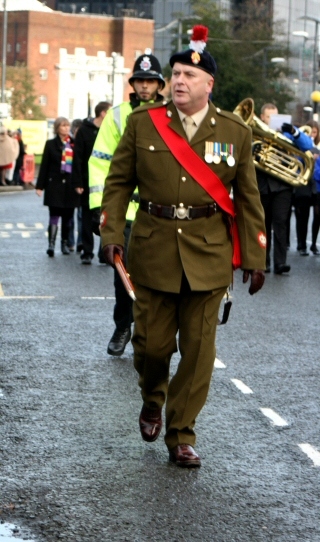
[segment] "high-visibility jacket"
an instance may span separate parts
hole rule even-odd
[[[135,94],[133,92],[130,96],[130,102],[125,102],[110,109],[104,119],[101,125],[88,163],[89,169],[89,203],[90,209],[100,208],[101,204],[105,181],[109,171],[111,160],[126,126],[128,117],[134,108],[145,103],[137,101]],[[137,193],[134,193],[132,200],[129,204],[126,216],[127,220],[133,221],[137,210],[139,206]],[[158,95],[156,101],[163,100],[163,96]]]

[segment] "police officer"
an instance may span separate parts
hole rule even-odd
[[[110,109],[107,116],[102,124],[93,149],[92,155],[89,161],[89,199],[90,209],[99,216],[102,196],[105,180],[108,174],[111,160],[126,126],[128,117],[133,109],[148,102],[162,102],[163,98],[158,92],[164,88],[165,84],[160,64],[156,57],[152,55],[150,49],[146,49],[145,53],[137,58],[134,65],[132,74],[129,81],[134,90],[130,95],[130,100]],[[131,336],[132,312],[132,301],[125,290],[117,272],[115,272],[114,281],[116,302],[114,309],[114,320],[116,327],[108,345],[108,353],[115,356],[121,356]],[[125,246],[127,246],[132,222],[135,216],[138,205],[138,194],[136,190],[128,206],[125,228]]]
[[[169,451],[169,460],[181,467],[200,467],[200,457],[193,448],[195,441],[195,419],[205,403],[210,383],[215,356],[214,342],[220,303],[232,279],[233,242],[230,233],[230,214],[221,210],[231,203],[229,195],[232,187],[240,241],[244,283],[251,277],[250,294],[257,292],[263,286],[265,258],[265,236],[263,215],[251,153],[251,130],[234,114],[222,111],[208,101],[213,87],[216,64],[211,55],[203,50],[206,27],[195,27],[189,50],[172,55],[170,62],[172,69],[172,103],[148,105],[135,111],[129,117],[126,130],[114,155],[102,200],[101,232],[103,251],[108,262],[113,266],[115,253],[123,254],[123,232],[126,206],[137,185],[139,190],[140,206],[132,227],[128,253],[128,269],[135,287],[133,348],[135,368],[138,372],[143,404],[139,419],[141,436],[146,442],[156,441],[162,426],[162,408],[166,401],[166,423],[165,442]],[[177,350],[176,333],[181,357],[176,374],[169,380],[170,357]],[[214,185],[215,197],[209,195]]]

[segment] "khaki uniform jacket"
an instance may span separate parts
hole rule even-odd
[[[183,269],[193,291],[206,291],[229,285],[232,280],[232,242],[224,214],[219,212],[208,218],[204,217],[186,220],[160,218],[139,210],[133,223],[128,256],[128,269],[133,281],[143,286],[163,291],[176,293],[180,291]],[[140,198],[157,204],[170,205],[198,206],[212,203],[212,199],[207,193],[182,167],[173,156],[154,126],[148,113],[149,108],[165,107],[171,116],[170,127],[186,139],[185,132],[174,104],[170,103],[147,105],[136,109],[129,117],[127,127],[114,155],[106,182],[102,202],[101,230],[102,246],[109,244],[124,244],[123,235],[127,205],[134,188],[138,186]],[[232,187],[240,237],[243,269],[265,269],[265,234],[264,219],[251,152],[252,132],[237,115],[216,109],[210,102],[208,112],[190,143],[194,151],[204,159],[206,141],[234,144],[235,165],[231,167],[225,162],[207,165],[219,176],[230,194]]]

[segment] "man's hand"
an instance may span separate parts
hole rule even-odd
[[[297,139],[300,135],[300,130],[291,124],[287,123],[283,123],[281,127],[281,131],[284,132],[286,132],[292,135]]]
[[[243,270],[243,283],[247,283],[248,279],[249,279],[249,275],[251,275],[251,281],[249,289],[249,294],[252,295],[259,291],[262,287],[264,283],[265,277],[264,271],[259,269],[254,269],[256,270]]]
[[[81,187],[76,187],[75,190],[80,196],[83,192],[85,190]]]
[[[286,132],[292,135],[293,135],[295,131],[295,127],[291,124],[287,123],[283,123],[281,127],[281,131],[284,132]]]
[[[107,263],[113,267],[114,267],[114,254],[117,253],[120,255],[121,260],[123,260],[123,247],[119,245],[109,244],[110,245],[105,245],[102,250],[103,252],[104,257]]]

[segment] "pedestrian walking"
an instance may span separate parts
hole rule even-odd
[[[76,245],[77,249],[77,253],[82,251],[82,241],[81,237],[82,227],[82,216],[81,207],[76,209],[77,229],[77,241],[75,241],[75,225],[74,214],[70,223],[68,242],[68,247],[70,252],[74,252]],[[70,128],[70,133],[73,139],[75,140],[76,135],[79,129],[82,124],[82,119],[78,118],[72,120]],[[72,170],[74,167],[74,156],[73,159],[73,165]]]
[[[310,250],[315,256],[320,256],[320,252],[317,246],[317,240],[320,227],[320,191],[319,162],[315,163],[315,169],[314,173],[313,178],[315,185],[315,190],[312,195],[313,216],[312,227],[311,229],[312,233],[312,240]],[[311,133],[310,137],[312,138],[314,146],[318,154],[320,151],[320,130],[318,122],[314,120],[310,120],[305,124],[311,128]],[[314,156],[316,161],[319,159],[319,154]]]
[[[4,126],[0,125],[0,185],[6,186],[7,184],[11,184],[10,180],[6,180],[12,169],[19,152],[17,141],[9,135],[7,130]]]
[[[111,105],[109,102],[103,101],[97,104],[95,108],[95,118],[89,117],[83,120],[81,125],[77,131],[75,139],[73,167],[72,170],[72,182],[75,189],[80,196],[81,226],[82,253],[81,258],[83,264],[91,264],[91,261],[94,256],[93,250],[94,248],[94,239],[92,223],[92,214],[89,207],[89,180],[88,161],[91,155],[92,149],[101,125]]]
[[[19,148],[19,153],[15,163],[15,165],[13,177],[13,184],[16,185],[23,185],[23,181],[21,177],[21,171],[23,167],[24,159],[25,153],[26,155],[25,146],[22,137],[22,132],[20,128],[18,128],[14,134],[18,142]]]
[[[134,111],[129,117],[126,130],[113,157],[103,195],[101,221],[101,232],[104,255],[111,266],[117,253],[123,258],[125,211],[136,186],[140,196],[140,206],[133,223],[128,252],[128,269],[135,288],[133,345],[135,367],[138,372],[143,404],[139,419],[141,437],[150,443],[158,439],[162,426],[162,408],[166,402],[165,442],[169,452],[169,459],[179,467],[200,467],[201,460],[194,448],[196,418],[205,403],[210,384],[215,356],[215,336],[220,302],[232,280],[233,269],[241,265],[243,272],[243,282],[250,280],[249,294],[255,294],[264,285],[265,235],[263,215],[251,152],[251,130],[237,115],[218,109],[208,100],[213,88],[216,64],[211,55],[204,50],[208,28],[199,26],[194,28],[189,50],[174,54],[170,59],[172,70],[172,101],[147,105]],[[181,357],[176,373],[169,379],[170,358],[177,349],[176,333]],[[229,195],[232,188],[234,204]],[[237,229],[233,218],[237,214]]]
[[[47,141],[45,145],[36,186],[36,192],[38,196],[42,195],[44,190],[44,205],[49,206],[49,215],[48,238],[49,242],[47,253],[49,257],[54,257],[55,244],[58,228],[59,219],[61,216],[61,250],[64,255],[69,255],[68,240],[69,232],[75,208],[79,205],[79,196],[74,189],[71,182],[71,176],[73,153],[73,140],[69,134],[70,124],[68,120],[64,117],[58,117],[54,123],[54,133],[57,135],[52,139]]]
[[[99,224],[100,216],[100,209],[104,184],[109,171],[111,160],[126,126],[128,117],[135,108],[149,102],[163,102],[163,97],[160,93],[165,85],[160,64],[157,58],[151,54],[151,50],[147,49],[144,54],[140,55],[135,62],[129,82],[134,91],[130,95],[130,100],[110,109],[99,130],[89,163],[89,200],[92,213],[99,217],[95,223]],[[107,347],[108,354],[121,357],[131,337],[131,325],[133,320],[132,309],[132,300],[127,293],[116,270],[114,276],[115,298],[114,315],[115,329]],[[137,190],[132,196],[127,210],[124,230],[125,240],[125,259],[132,221],[134,220],[138,204],[138,195]],[[98,227],[94,231],[100,234]]]

